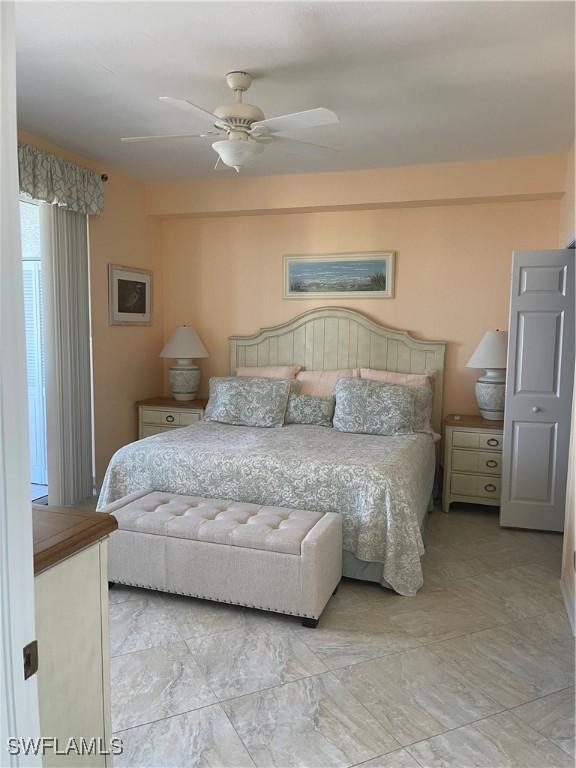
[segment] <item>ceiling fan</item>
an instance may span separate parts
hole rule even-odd
[[[324,152],[332,148],[292,138],[289,134],[305,129],[340,123],[336,113],[324,108],[317,108],[266,119],[260,108],[243,102],[243,94],[250,86],[253,78],[249,73],[234,70],[226,75],[226,82],[236,96],[235,103],[220,106],[210,112],[186,99],[163,96],[159,97],[161,101],[182,109],[194,115],[195,119],[204,122],[209,129],[201,134],[171,134],[122,138],[122,142],[136,142],[185,138],[220,139],[212,143],[212,147],[219,156],[215,168],[221,162],[239,172],[268,146],[282,142],[284,146],[302,152]]]

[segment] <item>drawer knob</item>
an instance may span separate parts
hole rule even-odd
[[[172,423],[173,421],[174,423],[174,417],[173,415],[170,415],[166,416],[166,422]]]
[[[494,468],[498,466],[498,462],[497,461],[492,459],[493,460],[490,460],[486,461],[486,466],[492,468]]]
[[[494,447],[499,445],[499,440],[495,438],[491,438],[487,440],[487,444],[490,446]]]
[[[538,413],[540,410],[541,409],[537,406],[535,406],[532,408],[532,412],[534,413]]]
[[[488,492],[495,492],[496,490],[496,486],[493,484],[489,484],[491,483],[484,485],[484,490]]]

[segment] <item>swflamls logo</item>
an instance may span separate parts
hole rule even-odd
[[[123,743],[121,738],[111,737],[109,744],[101,737],[93,737],[88,740],[84,737],[76,738],[71,737],[66,740],[62,740],[56,737],[9,737],[7,747],[8,753],[13,756],[20,755],[45,755],[50,753],[61,756],[66,756],[72,754],[82,756],[89,755],[119,755],[123,753]]]

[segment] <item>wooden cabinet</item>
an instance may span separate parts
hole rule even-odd
[[[171,398],[155,398],[137,402],[138,412],[138,435],[139,439],[174,429],[189,426],[203,417],[206,403],[206,399],[198,399],[190,401],[178,401]]]
[[[501,487],[503,426],[501,421],[490,421],[477,416],[448,416],[445,423],[444,481],[443,500],[443,509],[448,513],[450,504],[455,501],[492,505],[496,506],[500,504]]]

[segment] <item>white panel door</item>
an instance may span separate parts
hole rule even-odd
[[[552,250],[544,251],[515,252],[513,256],[503,451],[503,475],[500,520],[502,526],[558,531],[563,530],[574,366],[575,294],[574,250]]]

